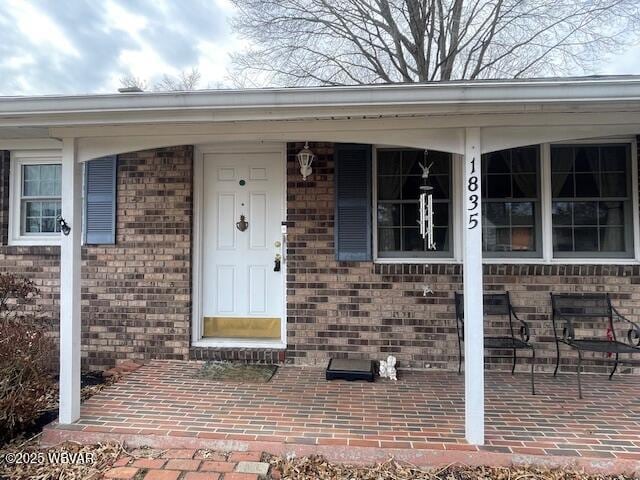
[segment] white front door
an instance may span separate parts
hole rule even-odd
[[[282,259],[284,249],[281,225],[284,218],[284,183],[285,161],[283,151],[276,147],[272,153],[246,153],[239,149],[238,153],[203,153],[202,240],[202,339],[234,339],[250,341],[283,341],[285,332],[284,321],[284,266],[281,262],[278,270],[276,259]]]

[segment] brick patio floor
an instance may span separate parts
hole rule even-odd
[[[640,381],[637,377],[619,376],[610,381],[604,376],[583,375],[584,400],[578,400],[575,375],[536,375],[537,396],[530,395],[529,375],[489,372],[486,376],[486,445],[478,448],[467,445],[464,439],[464,378],[452,372],[404,372],[398,381],[355,382],[325,381],[323,369],[283,366],[267,384],[241,384],[214,382],[196,377],[201,362],[153,361],[84,402],[79,422],[71,426],[50,425],[44,432],[44,443],[68,439],[120,439],[137,446],[143,445],[282,452],[293,446],[307,446],[307,451],[331,452],[336,456],[347,447],[363,451],[367,447],[389,451],[432,451],[520,455],[529,458],[544,456],[623,461],[640,467]]]

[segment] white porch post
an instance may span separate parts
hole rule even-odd
[[[82,165],[76,160],[76,139],[65,138],[63,142],[62,159],[61,186],[62,203],[61,207],[62,217],[71,228],[69,235],[61,235],[60,276],[60,376],[59,423],[68,424],[80,419],[80,372],[81,350],[81,292],[80,288],[81,270],[82,201],[81,197],[82,179]]]
[[[483,329],[483,298],[481,184],[481,128],[467,128],[465,133],[464,182],[464,198],[463,271],[464,293],[464,316],[465,338],[464,344],[465,376],[465,437],[470,444],[479,445],[484,444],[484,352]]]

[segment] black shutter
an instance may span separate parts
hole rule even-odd
[[[85,244],[115,244],[116,190],[116,181],[117,159],[115,155],[87,161],[85,172]]]
[[[335,158],[335,238],[336,260],[341,261],[372,261],[372,236],[371,232],[372,216],[371,194],[372,186],[372,162],[370,145],[350,144],[336,144]]]

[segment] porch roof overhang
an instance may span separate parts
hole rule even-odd
[[[223,141],[293,141],[298,140],[371,143],[445,150],[460,154],[464,153],[464,128],[482,127],[483,152],[535,143],[611,135],[630,135],[640,132],[640,76],[619,76],[558,79],[462,81],[430,83],[334,87],[213,90],[186,92],[152,92],[98,95],[19,97],[0,97],[0,150],[23,148],[60,148],[62,138],[78,139],[78,160],[83,161],[104,155],[165,146]]]
[[[82,161],[104,155],[155,147],[221,141],[292,141],[296,140],[379,143],[445,150],[461,154],[464,150],[464,128],[482,127],[483,152],[540,142],[582,138],[597,135],[628,135],[640,132],[640,76],[618,76],[557,79],[462,81],[415,84],[298,88],[280,88],[178,92],[151,92],[97,95],[10,97],[0,97],[0,149],[58,147],[61,138],[78,138],[78,159]]]

